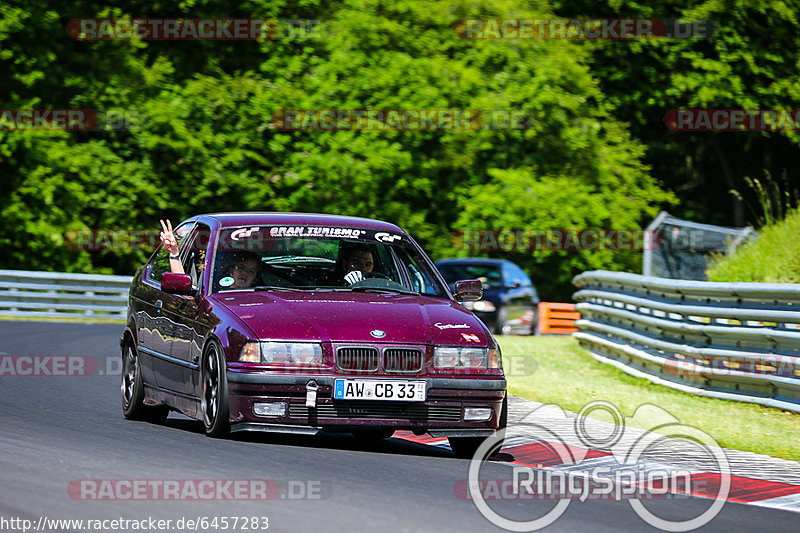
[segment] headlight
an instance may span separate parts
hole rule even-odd
[[[434,368],[486,369],[489,357],[489,348],[455,347],[440,346],[434,348]]]
[[[463,303],[467,309],[480,312],[492,312],[496,310],[496,308],[492,302],[487,300],[481,300],[473,302],[465,302]]]
[[[243,348],[239,360],[243,362],[259,362],[269,364],[304,365],[321,366],[323,362],[322,357],[322,348],[320,344],[316,343],[290,343],[268,342],[261,342],[256,345],[256,343],[247,343]],[[260,356],[256,360],[256,354],[253,348],[257,346],[260,350]]]
[[[239,362],[259,363],[261,359],[258,343],[253,342],[249,342],[243,346],[239,356]]]
[[[260,342],[261,347],[262,361],[268,364],[285,364],[314,365],[318,366],[322,365],[322,348],[320,344],[312,343],[290,343]]]

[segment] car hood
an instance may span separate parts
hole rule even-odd
[[[354,343],[440,344],[463,346],[488,346],[489,335],[482,323],[473,315],[454,301],[417,295],[342,292],[305,292],[278,291],[273,292],[231,292],[214,294],[211,298],[232,312],[251,329],[259,339],[315,340]],[[386,336],[380,337],[378,331],[384,332]]]

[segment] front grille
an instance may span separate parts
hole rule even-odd
[[[377,370],[379,365],[378,349],[370,347],[342,347],[337,350],[337,367],[343,370],[369,372],[373,372]]]
[[[422,369],[423,354],[421,350],[409,348],[388,348],[384,350],[384,367],[387,372],[418,372]]]
[[[332,404],[321,404],[315,408],[317,419],[396,419],[414,421],[461,421],[461,408],[457,406],[430,406],[423,403],[410,403],[412,404],[377,402],[344,402]],[[289,407],[289,416],[296,418],[307,418],[309,414],[309,408],[301,403],[292,403]]]

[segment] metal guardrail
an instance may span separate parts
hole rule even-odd
[[[126,319],[128,292],[132,278],[128,276],[99,275],[13,270],[0,270],[0,316],[44,317],[94,319]]]
[[[614,365],[626,372],[674,388],[701,395],[762,404],[800,412],[800,284],[742,283],[720,283],[670,279],[615,272],[591,271],[576,276],[572,282],[580,289],[574,295],[581,317],[575,324],[579,331],[572,334],[597,360]]]

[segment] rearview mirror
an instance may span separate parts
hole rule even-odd
[[[177,273],[167,272],[162,274],[161,281],[161,289],[165,292],[172,294],[189,294],[191,291],[191,279],[189,275]]]
[[[471,301],[480,300],[482,296],[483,290],[482,282],[479,280],[460,280],[455,283],[455,296],[458,301]]]

